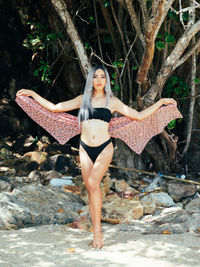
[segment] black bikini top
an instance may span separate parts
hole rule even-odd
[[[104,108],[93,108],[93,112],[92,113],[89,108],[89,117],[88,120],[93,119],[97,119],[102,120],[109,123],[111,119],[112,115],[110,109],[106,108],[102,107]],[[81,121],[83,121],[82,118]]]

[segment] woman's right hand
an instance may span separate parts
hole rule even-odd
[[[35,92],[33,90],[27,89],[19,89],[21,90],[17,91],[16,96],[21,96],[22,95],[29,96],[33,97],[33,96]]]

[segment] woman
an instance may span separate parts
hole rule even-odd
[[[30,96],[46,109],[53,112],[62,112],[80,108],[79,115],[79,121],[81,125],[81,135],[80,148],[79,152],[80,156],[81,169],[84,182],[88,193],[90,214],[94,232],[93,233],[93,240],[91,244],[95,248],[103,248],[103,238],[101,228],[102,193],[100,187],[101,181],[112,159],[113,153],[113,146],[108,129],[111,118],[111,114],[114,112],[118,112],[123,115],[135,120],[142,120],[152,114],[162,105],[176,104],[176,100],[169,98],[161,99],[150,107],[140,112],[133,109],[122,103],[118,98],[113,95],[111,91],[109,74],[105,68],[101,66],[96,66],[89,72],[86,83],[84,94],[78,96],[74,99],[56,104],[50,102],[40,96],[32,90],[22,89],[17,92],[17,96],[23,95]]]

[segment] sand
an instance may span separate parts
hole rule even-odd
[[[105,243],[104,247],[100,250],[88,247],[88,243],[92,240],[92,233],[77,229],[73,229],[63,225],[53,225],[25,228],[19,230],[9,231],[0,231],[0,267],[9,266],[29,266],[33,267],[46,266],[99,266],[131,266],[144,267],[148,266],[159,267],[179,266],[183,267],[188,266],[200,266],[200,234],[192,233],[161,235],[144,235],[138,232],[126,232],[118,231],[117,225],[104,224],[103,227]]]

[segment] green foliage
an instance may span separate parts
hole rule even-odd
[[[103,39],[104,43],[109,44],[113,43],[112,42],[111,36],[107,34],[103,36]]]
[[[196,78],[194,79],[195,83],[199,85],[200,83],[200,78]]]
[[[114,91],[119,91],[120,89],[117,79],[118,74],[118,70],[117,69],[123,68],[124,64],[123,59],[119,59],[119,60],[113,62],[112,64],[115,68],[114,74],[113,72],[111,75],[111,89]]]
[[[157,41],[156,43],[156,47],[159,51],[165,48],[165,43],[161,41]]]
[[[171,20],[172,19],[178,20],[179,18],[179,17],[175,12],[170,9],[168,13],[168,16]]]
[[[103,3],[104,7],[109,7],[110,5],[110,1],[106,0],[104,0]]]
[[[51,69],[49,63],[50,62],[45,62],[42,60],[40,60],[40,64],[39,68],[35,70],[33,74],[37,77],[41,77],[41,81],[45,83],[49,83],[49,85],[52,81],[51,77],[52,75]]]
[[[90,50],[91,48],[91,46],[87,41],[84,45],[84,46],[86,50]]]
[[[175,76],[171,76],[167,81],[164,91],[165,95],[169,97],[179,98],[183,98],[188,96],[189,94],[189,88],[188,84],[183,80],[185,79]],[[185,100],[180,100],[180,102],[185,102]]]
[[[168,125],[168,126],[170,130],[175,128],[176,124],[176,120],[175,119],[171,121]]]
[[[171,45],[175,43],[175,37],[171,34],[168,32],[163,33],[165,34],[158,33],[157,38],[158,39],[160,40],[156,42],[156,48],[160,51],[165,48],[167,42],[168,45]]]
[[[189,13],[187,12],[183,12],[182,17],[183,21],[186,21],[184,22],[188,21],[189,17]]]
[[[50,32],[49,27],[48,25],[44,25],[39,22],[35,23],[29,22],[27,24],[30,28],[30,32],[27,36],[25,40],[23,42],[23,46],[30,50],[32,50],[34,58],[36,56],[40,58],[41,60],[39,61],[38,68],[34,71],[33,75],[36,77],[40,78],[42,82],[49,84],[52,82],[51,75],[52,77],[52,73],[50,70],[50,65],[48,61],[44,59],[44,54],[47,49],[55,44],[57,44],[58,40],[63,38],[63,35],[60,33],[58,34]]]
[[[95,20],[93,16],[90,16],[89,19],[91,23],[95,23]]]

